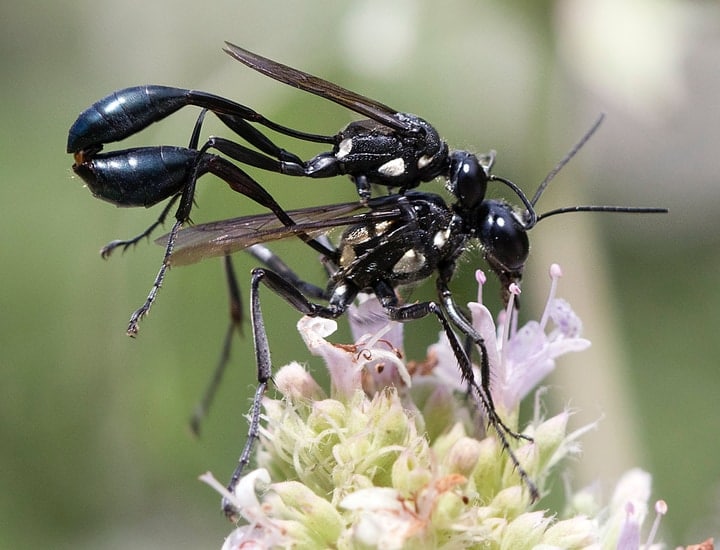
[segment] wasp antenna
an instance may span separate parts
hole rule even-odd
[[[536,217],[536,222],[554,215],[573,212],[600,212],[623,213],[642,213],[646,214],[653,213],[667,213],[670,211],[666,208],[652,207],[635,207],[594,205],[583,205],[581,206],[574,206],[555,209],[542,214]]]
[[[605,117],[605,113],[601,113],[591,127],[581,138],[547,175],[540,184],[531,201],[530,201],[533,206],[535,205],[550,182],[557,174],[577,153],[597,130]]]
[[[524,221],[524,228],[527,230],[533,227],[538,221],[537,215],[532,203],[529,200],[523,191],[512,181],[500,176],[492,175],[488,178],[492,181],[498,181],[510,187],[521,200],[526,208],[527,214],[527,220]]]

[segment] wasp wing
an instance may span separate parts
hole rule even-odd
[[[400,214],[400,209],[396,207],[387,207],[380,209],[369,209],[357,202],[306,208],[287,212],[296,224],[291,226],[286,226],[272,213],[265,213],[206,223],[188,227],[178,231],[169,264],[173,266],[192,264],[207,258],[227,255],[240,251],[256,244],[280,240],[301,234],[315,237],[335,227],[397,218]],[[168,234],[156,239],[156,243],[163,246],[167,244]]]
[[[285,84],[292,86],[329,100],[372,119],[401,132],[411,131],[410,125],[396,118],[397,111],[379,102],[363,96],[320,78],[261,56],[226,41],[225,52],[247,66],[267,76]]]

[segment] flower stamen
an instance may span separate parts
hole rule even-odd
[[[653,543],[656,535],[659,529],[660,522],[663,516],[667,514],[668,508],[667,503],[663,500],[658,500],[655,504],[656,515],[647,540],[643,548],[645,549],[649,549]]]
[[[559,278],[563,276],[562,268],[559,264],[554,263],[550,266],[549,273],[551,280],[551,286],[544,311],[540,321],[540,326],[542,330],[544,330],[550,317],[551,305],[555,299]]]

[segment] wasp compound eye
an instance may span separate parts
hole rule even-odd
[[[480,207],[478,213],[478,235],[486,256],[509,271],[521,271],[529,255],[529,242],[526,230],[513,211],[511,206],[503,201],[487,200]]]
[[[474,208],[484,200],[487,189],[488,175],[484,168],[480,163],[476,155],[463,151],[456,151],[451,154],[450,173],[448,184],[449,191],[457,198],[459,203],[465,208],[470,209]]]

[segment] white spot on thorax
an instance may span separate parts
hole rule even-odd
[[[395,177],[399,176],[405,173],[405,161],[401,158],[397,158],[387,162],[378,168],[378,172],[384,176]]]
[[[393,271],[396,273],[412,273],[417,271],[425,265],[425,259],[424,255],[411,248],[399,259],[393,267]]]
[[[424,168],[432,162],[433,158],[433,157],[428,155],[424,155],[418,159],[417,165],[418,169],[422,170]]]
[[[444,230],[438,231],[435,235],[433,239],[433,244],[436,248],[440,249],[444,247],[447,242],[450,236],[450,229],[449,227]]]
[[[375,224],[375,235],[381,235],[388,231],[388,229],[392,226],[393,222],[387,221],[382,221],[384,222],[379,222]]]
[[[351,138],[346,138],[340,142],[338,147],[338,151],[335,156],[340,159],[346,156],[351,152],[353,144]]]

